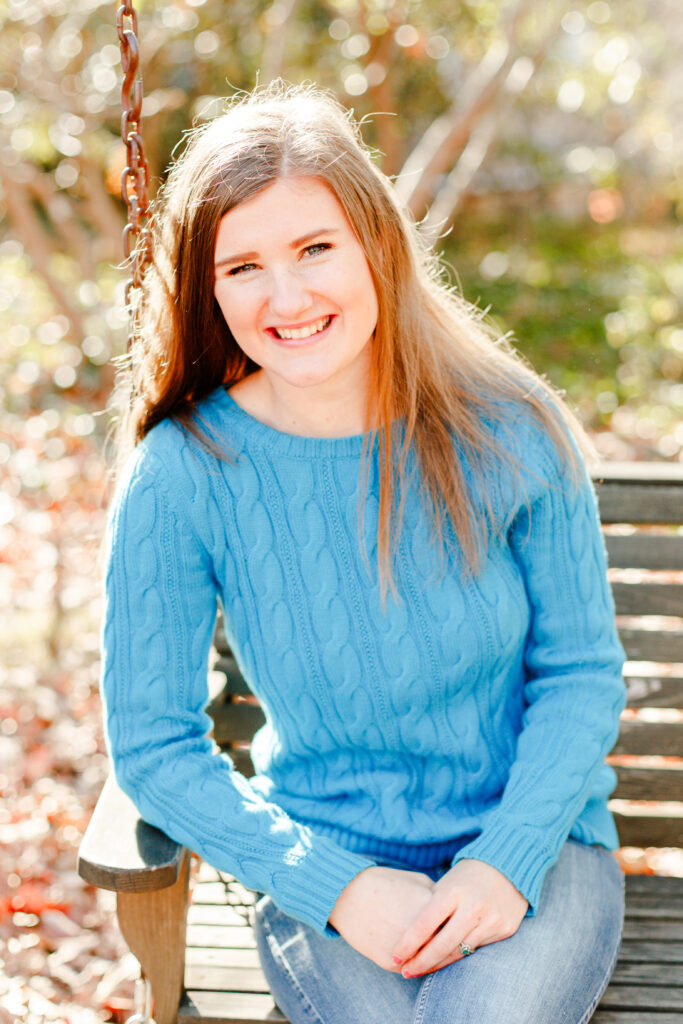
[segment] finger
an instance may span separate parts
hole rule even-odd
[[[453,918],[450,923],[418,952],[416,956],[406,962],[401,969],[404,976],[414,977],[433,972],[449,964],[472,954],[483,943],[478,939],[476,929],[465,929]]]
[[[392,951],[392,958],[395,963],[402,964],[416,954],[421,948],[444,924],[450,917],[454,909],[448,902],[435,893],[429,903],[410,925]]]
[[[424,974],[434,973],[458,961],[466,958],[466,956],[461,952],[458,946],[458,950],[448,956]],[[466,955],[472,955],[475,951],[475,947],[471,945],[469,941],[466,941],[466,946],[470,949],[470,953]]]

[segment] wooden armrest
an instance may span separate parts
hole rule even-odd
[[[119,892],[137,893],[155,891],[173,885],[178,879],[186,852],[183,846],[175,842],[158,829],[144,821],[132,801],[119,787],[112,773],[104,786],[79,849],[78,872],[84,880],[98,887]]]

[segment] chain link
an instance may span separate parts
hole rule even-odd
[[[131,266],[131,276],[125,288],[125,302],[131,313],[131,318],[128,342],[129,349],[132,340],[134,319],[134,301],[133,290],[141,288],[145,268],[151,259],[151,219],[148,193],[149,179],[149,169],[141,134],[143,91],[141,76],[139,72],[140,56],[137,15],[132,0],[123,0],[117,12],[117,27],[120,44],[122,69],[124,74],[121,93],[122,116],[121,121],[121,137],[126,147],[127,161],[121,177],[121,196],[128,209],[128,221],[123,233],[123,248],[124,256]]]

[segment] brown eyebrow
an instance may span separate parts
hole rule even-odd
[[[251,251],[225,257],[215,263],[215,269],[230,264],[237,264],[252,261],[258,258],[259,254],[255,251]],[[307,233],[290,242],[290,248],[295,249],[318,236],[338,233],[340,229],[334,228],[321,228]]]

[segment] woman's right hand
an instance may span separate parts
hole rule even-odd
[[[378,866],[373,866],[360,871],[342,891],[329,918],[329,922],[354,949],[386,970],[399,973],[400,968],[392,959],[391,954],[394,947],[414,920],[430,902],[434,883],[425,873]]]

